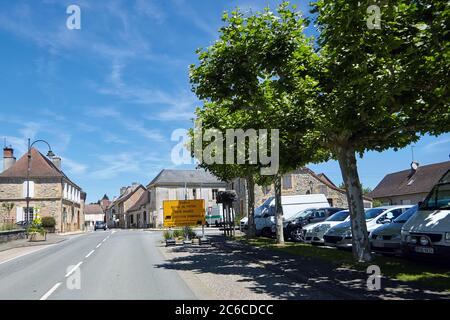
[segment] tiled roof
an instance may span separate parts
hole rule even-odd
[[[104,214],[104,213],[100,205],[98,204],[87,204],[84,209],[84,213],[88,215],[100,214]]]
[[[118,198],[111,202],[110,206],[107,208],[110,208],[114,206],[119,203],[123,202],[129,199],[138,189],[143,188],[145,191],[145,187],[141,185],[134,185],[127,187],[125,192],[118,197]]]
[[[174,170],[164,169],[149,183],[148,187],[153,186],[162,186],[167,185],[174,186],[179,185],[181,186],[185,184],[192,186],[192,185],[205,186],[211,186],[225,187],[226,183],[217,179],[214,175],[204,170]]]
[[[146,205],[146,204],[150,203],[150,193],[149,191],[145,191],[134,205],[128,209],[128,212],[132,211],[136,211],[141,209],[141,207]]]
[[[31,152],[30,171],[29,178],[64,178],[76,186],[65,174],[54,165],[52,161],[42,154],[36,149],[32,147]],[[16,161],[14,165],[0,174],[0,178],[27,178],[28,156],[26,152],[20,159]]]
[[[393,173],[386,175],[383,179],[369,195],[374,198],[381,198],[393,196],[422,193],[428,193],[439,180],[450,168],[450,161],[438,163],[429,165],[419,166],[415,172],[411,169]]]

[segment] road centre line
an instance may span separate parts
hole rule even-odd
[[[66,278],[68,277],[80,267],[83,262],[80,262],[72,268],[65,276]]]
[[[96,247],[97,248],[99,248],[102,244],[103,243],[99,243]]]
[[[39,299],[41,300],[47,300],[57,289],[61,284],[61,282],[56,283],[47,293],[46,293]]]
[[[89,256],[90,256],[96,251],[94,250],[90,251],[85,257],[85,258],[89,258]]]

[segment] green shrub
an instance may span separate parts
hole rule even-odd
[[[182,230],[183,234],[183,236],[185,239],[187,235],[190,238],[188,239],[192,239],[196,238],[196,234],[191,227],[187,227]]]
[[[171,234],[172,232],[168,230],[165,230],[163,234],[164,239],[166,240],[171,239]]]
[[[179,238],[183,238],[184,236],[184,235],[183,231],[179,229],[175,229],[174,231],[173,229],[173,237],[174,239]]]
[[[42,220],[42,227],[47,228],[51,228],[55,227],[56,223],[56,221],[54,217],[43,217]]]

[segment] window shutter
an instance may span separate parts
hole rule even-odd
[[[22,207],[16,207],[16,223],[19,222],[24,221],[24,212]]]
[[[29,184],[29,193],[30,197],[35,197],[35,185],[34,181],[30,181]]]
[[[35,193],[35,185],[34,181],[29,181],[29,197],[34,197]],[[23,182],[23,198],[26,198],[27,196],[27,181]]]

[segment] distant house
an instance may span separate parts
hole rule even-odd
[[[413,162],[410,169],[397,172],[386,175],[376,187],[369,195],[371,197],[375,200],[377,200],[386,205],[415,204],[423,200],[433,187],[439,180],[450,168],[450,161],[449,161],[439,163],[421,166],[416,162]]]
[[[134,183],[130,186],[126,187],[122,187],[120,190],[120,196],[112,201],[107,210],[106,220],[108,227],[130,228],[133,227],[134,223],[132,223],[129,215],[127,214],[130,208],[132,208],[138,201],[146,190],[145,187],[138,183]]]
[[[96,203],[97,204],[91,204],[85,205],[85,225],[86,229],[91,230],[93,229],[96,221],[105,221],[105,214],[100,204]]]
[[[226,182],[221,181],[205,170],[170,170],[164,169],[146,186],[150,193],[150,202],[149,211],[151,214],[151,218],[157,228],[163,225],[163,200],[180,200],[205,199],[205,213],[208,208],[216,205],[216,196],[218,191],[224,191],[226,188]]]
[[[42,217],[50,216],[55,218],[56,222],[55,228],[57,232],[67,232],[80,230],[84,229],[84,204],[86,195],[79,186],[72,181],[61,169],[61,159],[57,157],[48,158],[35,149],[31,148],[31,156],[29,176],[29,184],[27,180],[28,155],[26,154],[16,161],[13,148],[4,148],[4,167],[0,175],[0,220],[12,222],[31,221],[38,215]],[[29,211],[26,210],[27,190],[29,201]]]
[[[309,168],[303,167],[282,176],[282,196],[294,195],[323,194],[326,196],[330,206],[337,207],[348,208],[346,190],[338,187],[323,173],[317,174]],[[248,195],[247,190],[247,184],[245,179],[239,178],[234,180],[229,184],[228,188],[235,190],[238,195],[238,203],[235,204],[236,213],[243,217],[248,215],[247,199]],[[255,186],[255,206],[259,206],[268,198],[275,195],[273,186],[261,187],[263,186]],[[372,208],[372,199],[369,197],[364,197],[363,199],[365,208]]]
[[[133,206],[128,209],[127,214],[128,220],[131,227],[136,228],[147,228],[156,226],[156,222],[153,216],[149,214],[150,212],[150,192],[146,189],[138,200]]]

